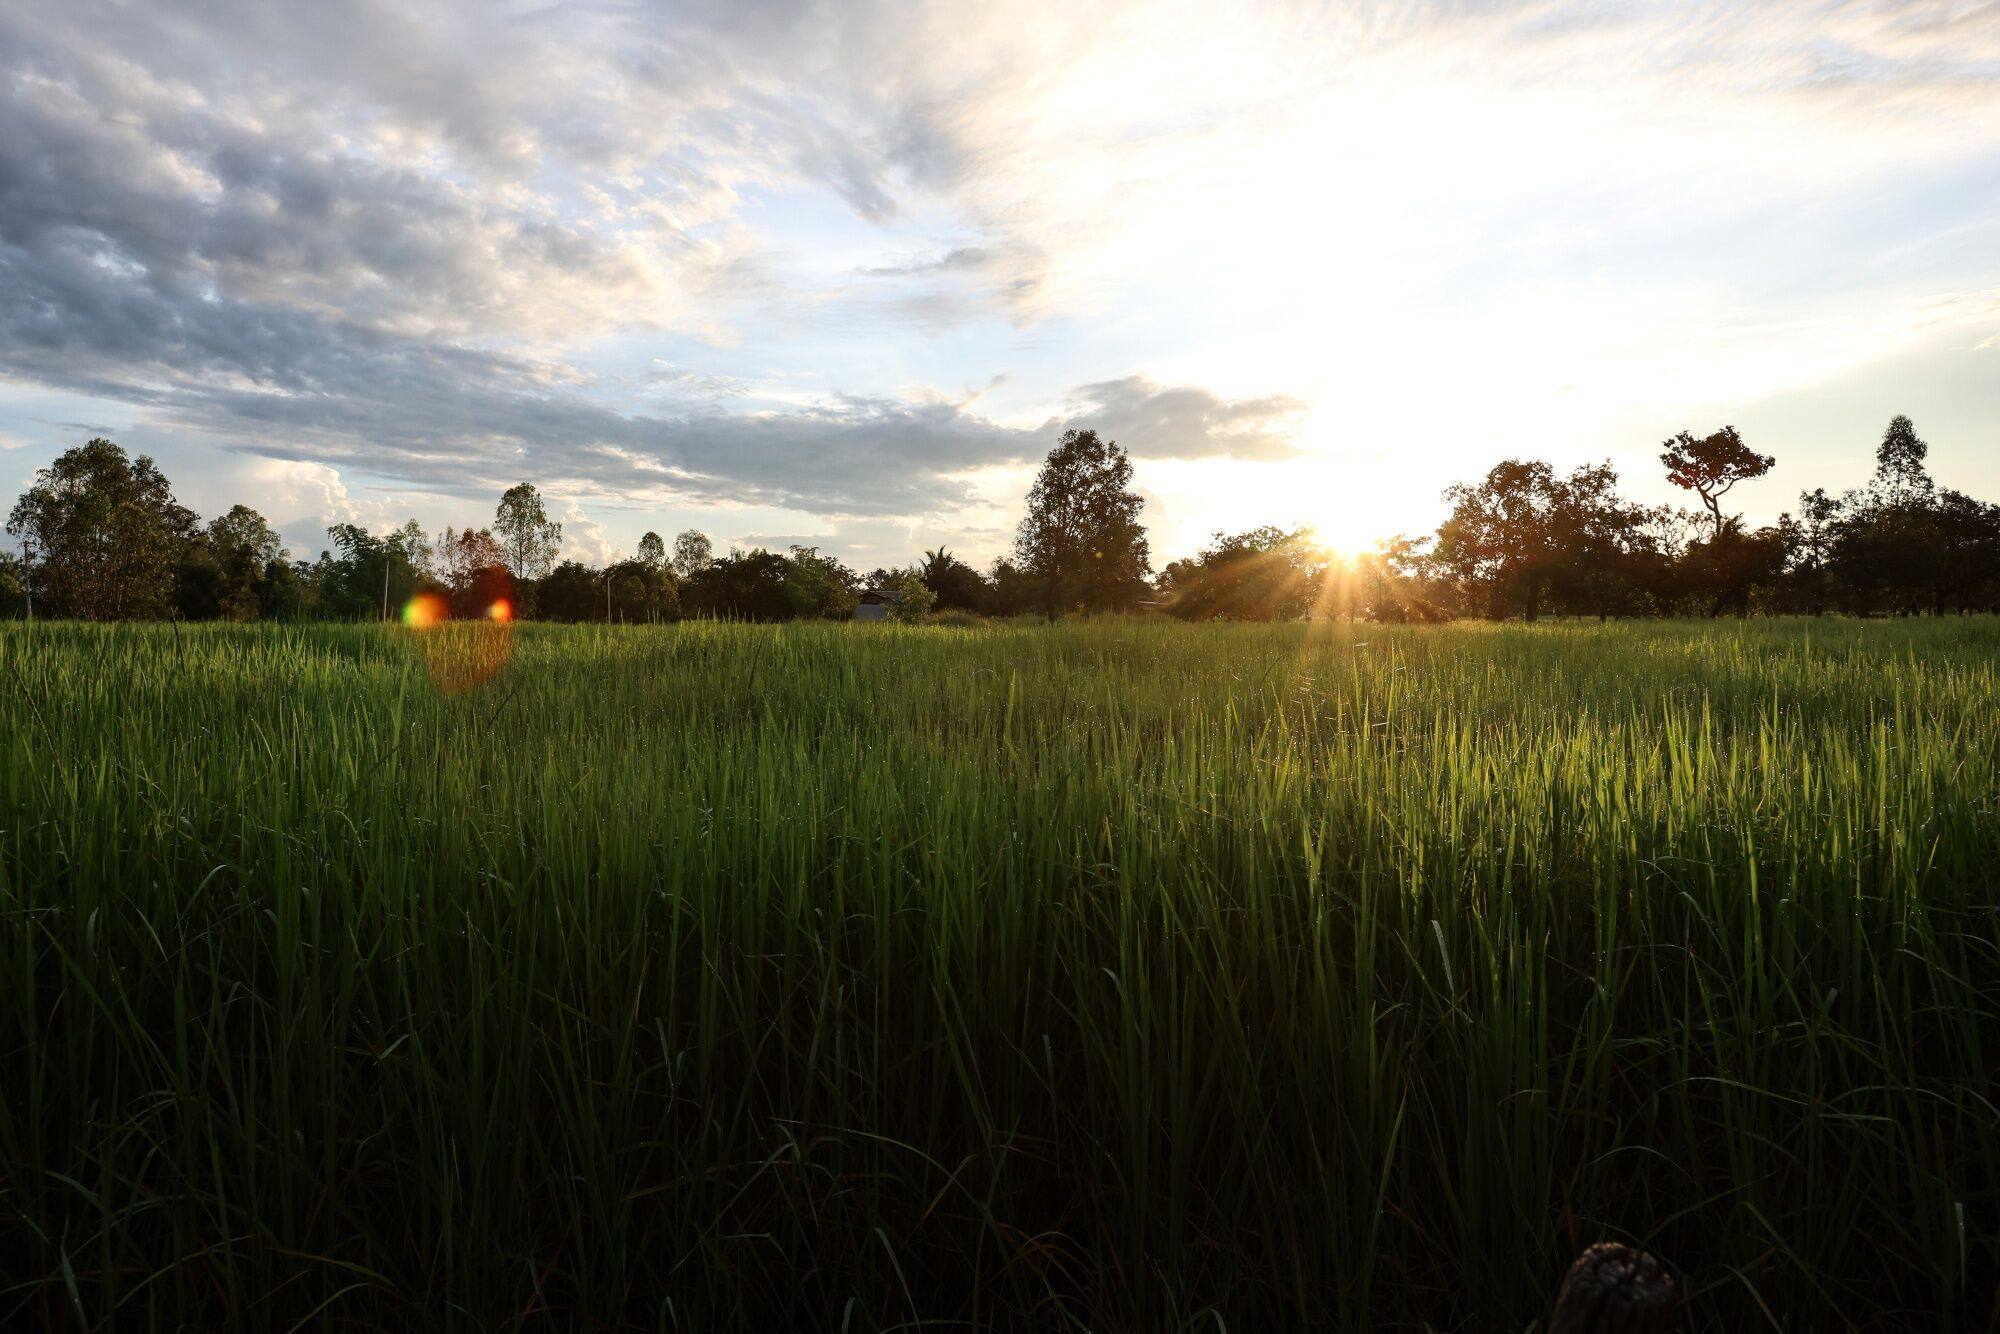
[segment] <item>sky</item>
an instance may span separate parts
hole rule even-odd
[[[1733,424],[1778,467],[1732,495],[1752,519],[1770,519],[1806,488],[1860,485],[1890,416],[1913,416],[1940,481],[2000,500],[2000,2],[1719,3],[1014,4],[603,0],[537,4],[10,1],[0,5],[0,502],[63,450],[99,434],[157,458],[183,502],[208,515],[248,502],[310,558],[333,522],[487,525],[502,489],[528,479],[547,495],[572,557],[628,556],[646,531],[705,530],[719,547],[815,543],[868,570],[943,544],[979,565],[1006,551],[1036,464],[1065,428],[1093,427],[1130,450],[1157,563],[1256,524],[1312,525],[1337,548],[1436,526],[1442,489],[1510,456],[1613,462],[1636,499],[1673,499],[1656,460],[1665,437]]]

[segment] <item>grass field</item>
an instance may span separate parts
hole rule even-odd
[[[1134,620],[982,629],[729,625],[420,632],[379,627],[0,628],[0,1325],[63,1328],[945,1328],[1526,1330],[1581,1245],[1607,1236],[1646,1244],[1681,1270],[1692,1328],[1985,1328],[1994,1311],[2000,1165],[2000,623],[1963,621],[1199,628]],[[497,655],[470,676],[434,684],[448,645]]]

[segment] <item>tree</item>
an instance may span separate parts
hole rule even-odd
[[[0,552],[0,620],[17,619],[25,615],[27,608],[27,570],[25,564],[16,556],[11,553]]]
[[[1101,441],[1094,430],[1070,429],[1049,454],[1031,490],[1016,541],[1016,559],[1041,584],[1045,614],[1052,620],[1059,611],[1078,607],[1095,612],[1132,606],[1146,591],[1144,579],[1150,568],[1147,540],[1138,519],[1143,500],[1130,486],[1133,468],[1125,451],[1114,442]]]
[[[637,558],[642,563],[657,570],[665,564],[665,546],[658,532],[648,531],[640,539]]]
[[[1778,580],[1787,560],[1787,537],[1781,526],[1746,532],[1740,519],[1731,517],[1722,532],[1691,543],[1682,559],[1681,584],[1686,593],[1702,600],[1698,606],[1711,618],[1729,610],[1742,615],[1748,612],[1753,588]]]
[[[980,573],[941,547],[935,551],[927,551],[920,569],[923,583],[932,594],[938,609],[983,612],[988,610],[992,589]]]
[[[685,606],[701,614],[748,621],[777,621],[789,619],[795,612],[794,591],[789,582],[791,567],[786,558],[762,549],[710,561],[683,585]]]
[[[914,623],[930,612],[935,604],[935,595],[925,581],[921,568],[910,567],[889,572],[888,579],[877,585],[900,594],[899,600],[888,605],[888,614],[891,619],[904,623]]]
[[[1824,487],[1800,494],[1798,516],[1782,515],[1778,527],[1784,541],[1786,565],[1793,585],[1806,609],[1816,616],[1825,614],[1829,597],[1830,570],[1834,560],[1842,502],[1828,495]]]
[[[1934,484],[1924,467],[1929,445],[1916,436],[1911,418],[1899,414],[1892,419],[1877,450],[1878,465],[1873,487],[1884,502],[1890,504],[1910,504],[1927,500],[1934,492]]]
[[[98,437],[61,455],[52,465],[37,472],[34,484],[19,498],[8,519],[7,532],[20,538],[38,614],[94,620],[140,618],[170,614],[175,604],[175,573],[187,545],[198,533],[196,516],[176,501],[166,478],[147,455],[129,459],[122,447]]]
[[[639,622],[650,624],[677,619],[679,611],[678,586],[672,572],[662,563],[652,563],[639,558],[612,564],[603,573],[603,612],[607,620],[625,623]]]
[[[356,524],[344,523],[329,527],[328,534],[339,554],[336,558],[323,554],[319,564],[311,568],[308,582],[316,589],[321,613],[352,619],[390,617],[425,584],[428,561],[422,550],[422,532],[412,522],[384,537],[376,537]]]
[[[537,616],[553,621],[579,622],[597,619],[605,603],[604,582],[597,571],[575,560],[565,560],[555,567],[539,584],[535,606]]]
[[[448,527],[439,541],[434,560],[435,573],[448,590],[453,616],[475,618],[487,615],[494,604],[505,599],[512,606],[520,597],[504,545],[487,529],[454,530]]]
[[[1004,558],[995,560],[987,575],[987,582],[990,588],[989,614],[1001,616],[1019,615],[1031,611],[1043,601],[1043,594],[1033,577],[1014,563]]]
[[[785,580],[791,615],[804,618],[845,619],[853,614],[859,587],[859,577],[842,562],[809,546],[792,546],[789,551]]]
[[[1173,614],[1189,620],[1265,620],[1302,618],[1315,611],[1329,566],[1327,555],[1307,533],[1265,526],[1237,535],[1214,534],[1210,546],[1193,558],[1171,562],[1162,573],[1161,585]]]
[[[504,564],[517,582],[524,583],[542,578],[553,566],[560,551],[562,527],[548,518],[543,500],[532,483],[523,482],[506,491],[499,502],[492,531],[504,556]]]
[[[1490,615],[1504,615],[1517,606],[1529,621],[1553,605],[1580,608],[1602,616],[1621,609],[1636,585],[1652,512],[1621,499],[1615,491],[1616,475],[1608,463],[1579,467],[1564,477],[1542,461],[1507,460],[1494,466],[1479,483],[1454,485],[1444,493],[1454,508],[1439,530],[1432,562],[1456,587],[1458,594]]]
[[[211,521],[206,530],[206,545],[220,577],[218,614],[234,620],[256,620],[265,614],[264,594],[273,564],[284,569],[285,552],[280,538],[259,512],[239,503],[223,515]]]
[[[695,530],[687,530],[676,536],[671,565],[677,577],[685,581],[707,569],[713,562],[712,545],[707,535]]]
[[[1734,426],[1726,426],[1719,431],[1698,441],[1687,430],[1668,440],[1659,459],[1668,470],[1668,480],[1675,485],[1696,492],[1710,515],[1716,538],[1722,537],[1725,519],[1718,502],[1737,484],[1766,474],[1775,462],[1774,456],[1761,455],[1747,448]]]

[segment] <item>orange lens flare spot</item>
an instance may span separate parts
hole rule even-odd
[[[449,608],[444,599],[434,594],[424,593],[414,597],[404,606],[401,619],[405,625],[414,628],[427,628],[445,621],[449,615]]]
[[[494,602],[488,609],[488,617],[492,622],[503,623],[511,622],[514,618],[514,611],[510,601],[503,598]]]

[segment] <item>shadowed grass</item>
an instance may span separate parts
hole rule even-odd
[[[886,1328],[927,1322],[1007,1329],[1526,1328],[1582,1245],[1609,1236],[1650,1246],[1682,1266],[1695,1327],[1880,1328],[1981,1323],[1994,1308],[2000,955],[2000,623],[1969,620],[1508,627],[1192,627],[1136,621],[976,629],[720,625],[472,630],[467,652],[512,651],[492,681],[441,692],[437,641],[388,628],[0,626],[0,1322],[68,1328]]]

